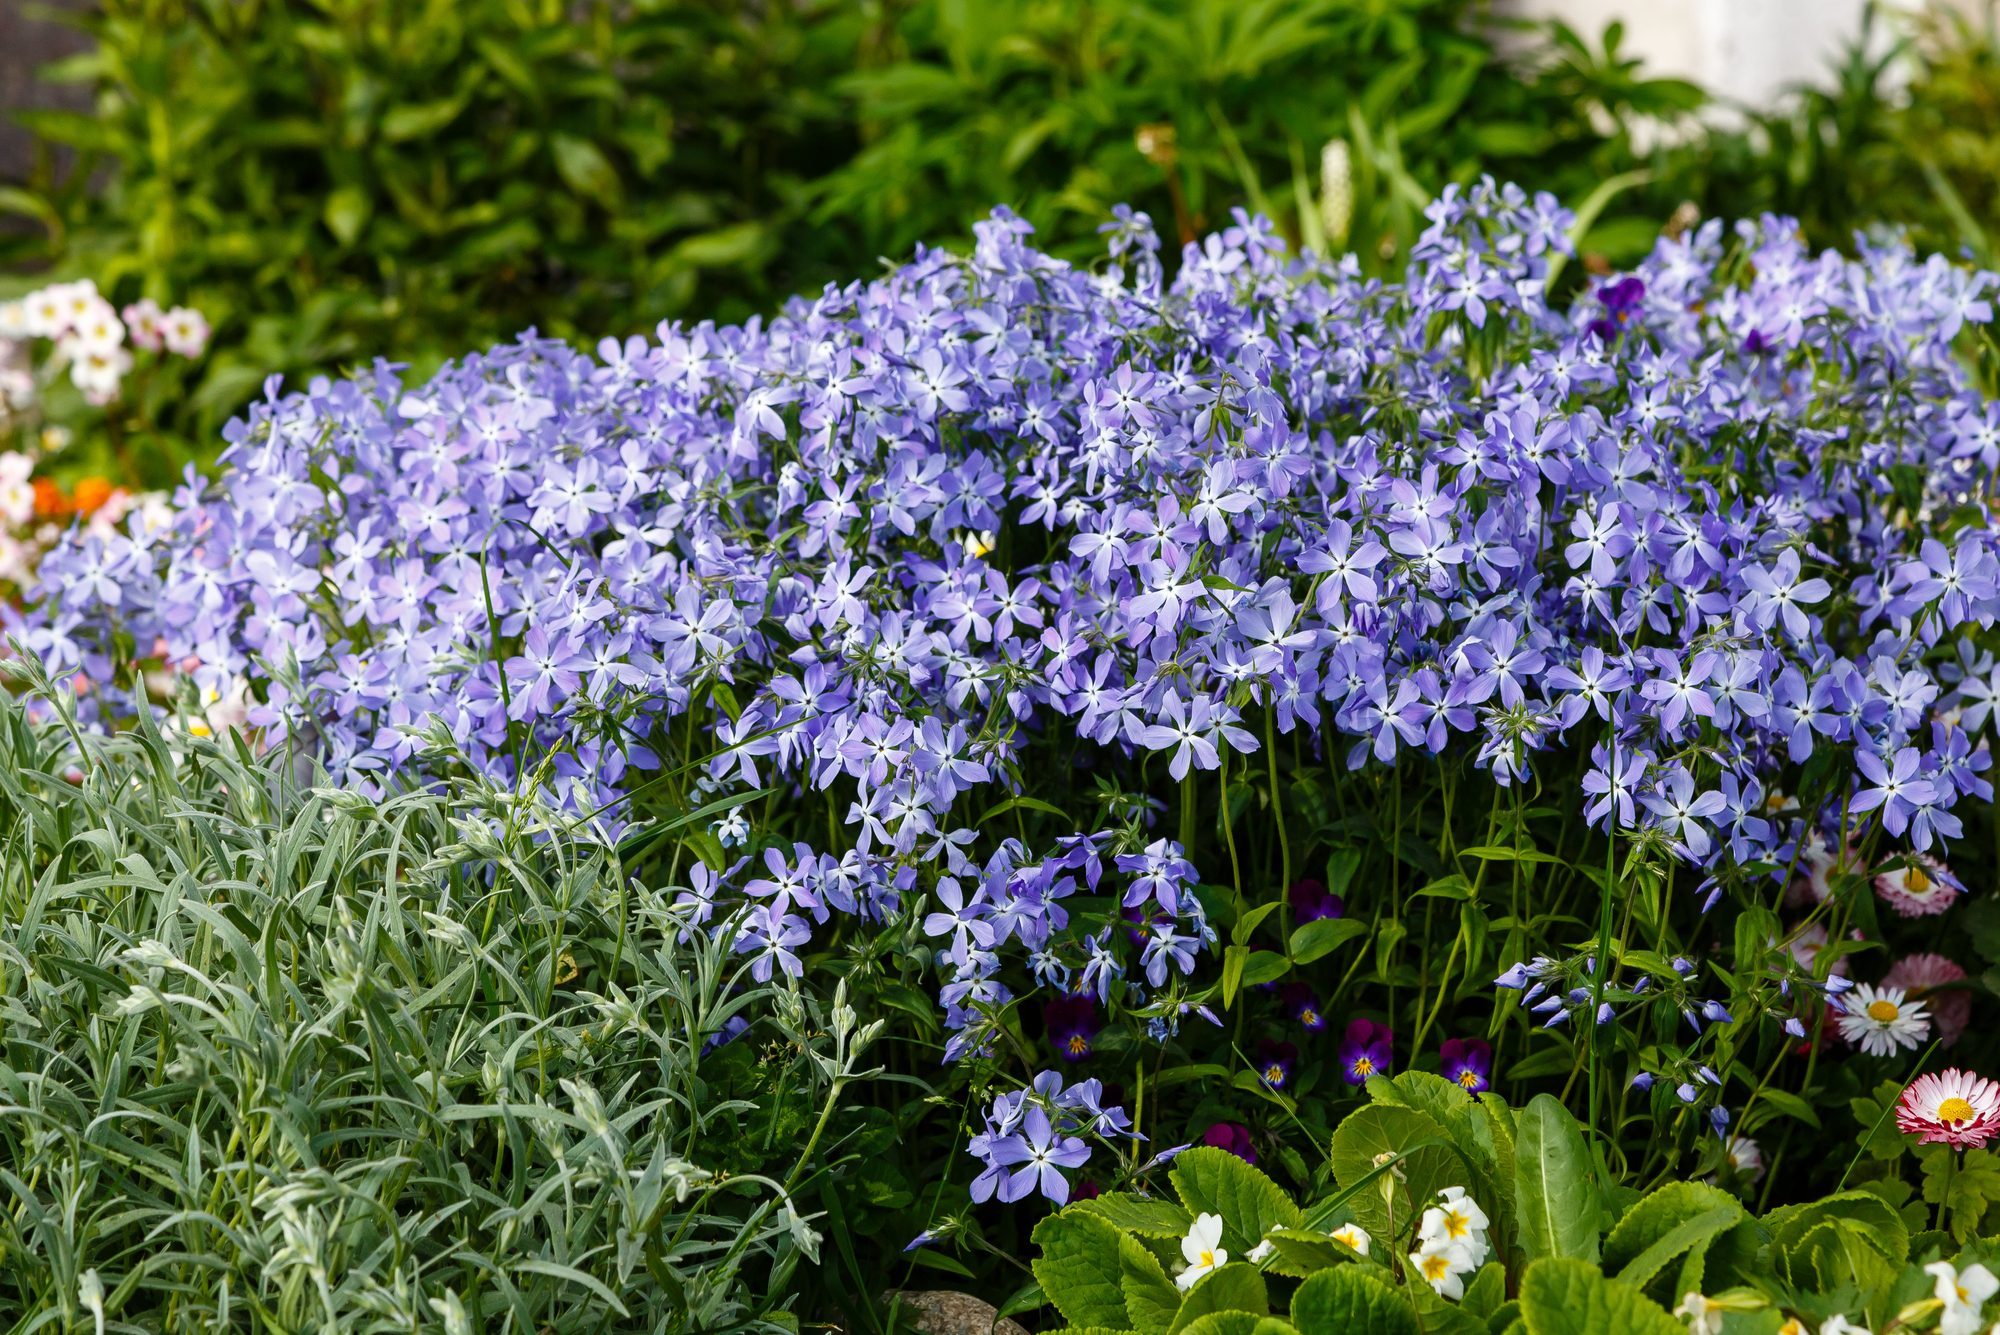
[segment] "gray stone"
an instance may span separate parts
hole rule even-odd
[[[924,1335],[1031,1335],[1024,1327],[1010,1319],[1001,1319],[993,1305],[965,1293],[945,1290],[925,1291],[893,1291],[885,1295],[886,1300],[900,1303],[908,1317],[913,1318],[913,1328]]]

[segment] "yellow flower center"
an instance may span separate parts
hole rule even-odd
[[[1373,1074],[1372,1060],[1364,1056],[1356,1059],[1353,1067],[1355,1074],[1364,1077]]]
[[[1887,1024],[1897,1019],[1900,1013],[1899,1007],[1893,1002],[1884,999],[1871,1002],[1866,1008],[1866,1015],[1879,1023]]]
[[[1449,1272],[1449,1259],[1441,1253],[1423,1258],[1421,1264],[1424,1277],[1430,1281],[1442,1280]]]
[[[1088,1037],[1081,1034],[1073,1034],[1068,1040],[1067,1046],[1071,1055],[1079,1058],[1089,1054],[1090,1045]]]
[[[1481,1078],[1477,1072],[1468,1068],[1458,1074],[1457,1083],[1469,1090],[1475,1088],[1480,1082]]]
[[[1309,1007],[1301,1009],[1298,1018],[1300,1023],[1308,1029],[1317,1028],[1319,1021],[1318,1013],[1313,1009]]]
[[[1200,1253],[1200,1258],[1197,1264],[1201,1267],[1214,1268],[1216,1263],[1214,1250],[1203,1248]]]
[[[1945,1099],[1939,1106],[1936,1115],[1941,1122],[1953,1125],[1971,1121],[1976,1117],[1976,1111],[1967,1100],[1957,1097]]]
[[[1913,866],[1906,870],[1904,886],[1905,891],[1913,895],[1924,895],[1932,888],[1933,882],[1921,868]]]
[[[1447,1211],[1444,1216],[1448,1234],[1454,1239],[1467,1236],[1471,1230],[1467,1217],[1455,1211]]]
[[[1284,1066],[1274,1063],[1266,1068],[1265,1075],[1266,1083],[1272,1086],[1279,1086],[1284,1083],[1286,1072]]]

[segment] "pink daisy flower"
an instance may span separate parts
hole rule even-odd
[[[1967,978],[1966,970],[1949,959],[1937,953],[1920,953],[1900,959],[1883,978],[1884,985],[1903,988],[1923,1002],[1936,1022],[1943,1046],[1952,1046],[1962,1034],[1969,1023],[1971,1005],[1970,995],[1963,989],[1933,990]]]
[[[1928,916],[1942,913],[1958,899],[1962,889],[1958,881],[1942,863],[1926,855],[1909,855],[1909,864],[1884,873],[1874,878],[1877,895],[1904,917]]]
[[[1939,1073],[1922,1075],[1904,1090],[1895,1112],[1899,1131],[1918,1136],[1923,1144],[1942,1143],[1958,1148],[1979,1148],[2000,1131],[2000,1085],[1956,1067]]]

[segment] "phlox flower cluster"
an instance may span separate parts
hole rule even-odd
[[[1544,286],[1573,220],[1553,199],[1485,182],[1438,198],[1402,282],[1365,280],[1354,263],[1287,254],[1267,223],[1240,216],[1164,274],[1150,222],[1121,210],[1097,267],[1052,259],[1004,209],[979,226],[969,256],[939,251],[737,327],[672,323],[586,351],[530,333],[414,381],[392,364],[287,390],[277,380],[229,431],[221,477],[186,480],[167,528],[81,534],[46,560],[26,639],[56,669],[94,682],[86,711],[144,707],[131,690],[133,648],[184,669],[203,693],[246,700],[246,725],[266,744],[309,742],[341,781],[369,793],[455,763],[529,786],[616,837],[648,775],[704,774],[686,805],[780,791],[812,819],[729,831],[753,856],[704,871],[691,893],[766,973],[796,973],[833,915],[916,916],[933,955],[956,1056],[989,1049],[996,1014],[1029,989],[1139,1015],[1157,1040],[1200,1011],[1185,981],[1211,940],[1190,848],[1153,830],[1154,796],[1120,820],[1069,811],[1047,837],[981,818],[1058,769],[1091,768],[1142,794],[1194,793],[1281,751],[1353,768],[1452,753],[1507,786],[1574,756],[1585,818],[1699,869],[1704,902],[1813,848],[1886,840],[1906,862],[1958,836],[1960,799],[1989,797],[1987,740],[2000,674],[1985,635],[2000,609],[2000,535],[1982,503],[2000,463],[2000,419],[1953,353],[1960,331],[1992,320],[1991,277],[1889,244],[1815,256],[1779,218],[1667,237],[1637,269],[1553,306]],[[986,1143],[1066,1155],[1056,1117],[1046,1130],[998,1118]],[[1350,1079],[1387,1059],[1387,1032],[1351,1035]],[[1076,896],[1117,896],[1119,920],[1071,915]],[[1580,980],[1564,977],[1549,1023],[1578,1014]]]
[[[984,1128],[969,1139],[966,1150],[984,1165],[971,1184],[971,1198],[978,1203],[993,1198],[1009,1203],[1037,1194],[1059,1206],[1070,1200],[1071,1184],[1065,1171],[1080,1168],[1092,1155],[1086,1136],[1102,1139],[1133,1135],[1130,1122],[1121,1109],[1102,1105],[1103,1089],[1098,1079],[1088,1079],[1066,1086],[1058,1072],[1046,1071],[1036,1076],[1030,1087],[997,1095],[985,1116]]]

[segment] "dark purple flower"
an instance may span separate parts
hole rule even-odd
[[[1101,1027],[1096,999],[1088,994],[1059,996],[1044,1004],[1043,1017],[1049,1044],[1061,1059],[1071,1062],[1079,1061],[1091,1054],[1095,1035]]]
[[[1258,1163],[1258,1157],[1252,1145],[1250,1132],[1247,1126],[1232,1122],[1213,1123],[1203,1134],[1200,1143],[1204,1145],[1224,1149],[1251,1165]]]
[[[1492,1046],[1485,1040],[1477,1037],[1466,1039],[1453,1038],[1444,1040],[1441,1046],[1441,1070],[1444,1077],[1459,1085],[1470,1093],[1479,1094],[1490,1088],[1493,1065]]]
[[[1338,1054],[1344,1079],[1352,1086],[1362,1085],[1372,1076],[1390,1075],[1392,1054],[1392,1031],[1387,1027],[1366,1019],[1357,1018],[1348,1025]]]
[[[1280,1000],[1285,1013],[1308,1032],[1317,1033],[1323,1031],[1327,1024],[1327,1019],[1316,994],[1310,986],[1302,983],[1289,983],[1281,989]]]
[[[1291,1042],[1267,1041],[1258,1042],[1255,1051],[1256,1066],[1259,1079],[1272,1091],[1282,1090],[1289,1085],[1299,1057],[1298,1049]]]
[[[1341,897],[1330,893],[1322,882],[1315,879],[1301,879],[1291,884],[1287,893],[1294,925],[1324,919],[1334,919],[1344,916],[1344,904]]]

